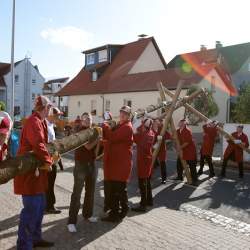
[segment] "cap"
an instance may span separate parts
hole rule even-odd
[[[52,114],[55,115],[62,115],[63,114],[62,110],[61,112],[59,108],[54,106],[54,107],[51,108]]]
[[[0,134],[5,134],[5,135],[9,133],[10,127],[10,122],[8,118],[6,117],[0,117]]]
[[[147,117],[144,121],[143,119],[143,125],[147,128],[151,128],[153,124],[153,123],[152,119],[148,118]]]
[[[35,108],[44,107],[48,105],[54,106],[53,105],[49,99],[45,96],[41,95],[40,95],[36,97],[34,104]]]
[[[120,112],[124,112],[128,114],[131,114],[131,107],[127,106],[123,106],[122,108],[121,106]]]

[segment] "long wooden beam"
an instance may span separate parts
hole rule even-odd
[[[183,106],[191,112],[193,113],[201,119],[202,121],[206,122],[210,119],[208,118],[197,110],[190,105],[188,104],[184,104]],[[219,126],[218,125],[218,130],[222,135],[228,139],[234,141],[232,140],[236,140],[235,139],[232,135],[228,133]],[[243,144],[237,144],[238,146],[248,153],[250,153],[250,149],[245,147]],[[164,88],[166,94],[173,98],[174,96],[174,94],[170,91],[168,89]]]
[[[162,130],[161,128],[160,136],[163,138],[166,132],[168,124],[169,124],[170,120],[175,109],[175,107],[182,89],[182,87],[184,83],[183,81],[179,81],[176,91],[173,97],[172,102],[169,108],[166,116],[164,120]],[[153,166],[154,164],[156,159],[159,152],[162,141],[163,140],[158,140],[157,143],[157,145],[153,153]]]

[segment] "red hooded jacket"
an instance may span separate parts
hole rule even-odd
[[[183,160],[196,160],[196,149],[195,144],[192,137],[192,133],[190,129],[186,127],[185,126],[182,130],[178,129],[177,128],[177,133],[179,141],[181,146],[185,143],[189,143],[188,144],[185,148],[182,149],[183,155]]]
[[[237,145],[230,141],[228,141],[228,145],[224,153],[224,158],[230,157],[228,156],[233,153],[235,161],[239,163],[239,162],[243,162],[243,149],[242,149]],[[245,143],[245,147],[247,148],[249,147],[249,143],[247,135],[243,133],[242,132],[239,136],[237,132],[235,132],[231,134],[235,139],[240,140],[243,142],[241,143]]]
[[[134,141],[137,145],[137,167],[138,177],[141,178],[146,178],[150,177],[152,169],[152,148],[154,141],[155,134],[154,133],[151,129],[143,131],[140,126],[138,129],[138,133],[134,134]]]
[[[52,159],[46,148],[45,144],[48,142],[47,126],[45,121],[41,119],[40,115],[35,111],[27,120],[22,130],[20,141],[20,147],[19,145],[18,155],[22,155],[28,152],[33,151],[36,156],[41,162],[45,163],[52,164]],[[48,183],[47,171],[43,170],[39,170],[39,175],[37,178],[35,175],[35,170],[34,170],[14,178],[14,190],[15,194],[28,195],[32,195],[44,193],[46,192]]]
[[[117,181],[126,182],[128,181],[130,176],[132,164],[132,154],[133,134],[132,125],[130,121],[118,125],[113,129],[111,129],[110,126],[104,123],[103,126],[104,151],[104,176],[105,180]]]

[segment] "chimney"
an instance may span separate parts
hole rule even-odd
[[[149,36],[145,34],[142,34],[138,35],[139,39],[137,40],[141,40],[148,37]]]
[[[200,45],[200,51],[204,51],[208,49],[206,47],[205,45]]]
[[[215,44],[216,49],[218,49],[224,46],[222,44],[220,41],[216,41],[216,46]]]

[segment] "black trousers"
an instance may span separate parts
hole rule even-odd
[[[52,171],[50,172],[48,172],[48,189],[46,193],[46,210],[53,209],[56,202],[56,199],[54,191],[54,186],[57,173],[57,165],[52,165]]]
[[[222,169],[221,172],[221,176],[225,176],[226,172],[226,168],[227,166],[228,160],[232,160],[232,161],[236,160],[234,159],[234,155],[232,152],[228,157],[223,159]],[[244,173],[243,162],[239,162],[238,164],[239,172],[239,176],[241,179],[244,175]]]
[[[105,180],[104,181],[104,212],[106,212],[111,209],[111,181]]]
[[[93,215],[94,201],[94,197],[96,177],[96,169],[94,163],[95,162],[80,162],[76,161],[74,171],[74,183],[73,192],[71,196],[71,200],[70,204],[68,224],[76,224],[77,222],[77,218],[81,203],[80,203],[82,191],[84,186],[85,186],[85,191],[84,202],[82,208],[82,213],[83,217],[87,219]]]
[[[117,218],[118,217],[122,217],[122,218],[126,216],[129,208],[128,205],[127,185],[127,183],[126,182],[116,181],[110,181],[110,201],[111,207],[110,216]]]
[[[140,205],[143,207],[145,207],[153,204],[152,191],[151,186],[150,177],[146,178],[139,178],[138,181],[141,197]]]
[[[196,165],[197,165],[197,161],[195,160],[186,160],[187,163],[190,169],[190,171],[193,184],[194,183],[198,180]],[[180,158],[178,156],[177,163],[177,171],[178,179],[183,180],[183,166],[182,166]]]
[[[167,177],[166,164],[166,162],[164,161],[160,161],[161,173],[161,177],[162,181],[165,181]]]
[[[204,168],[205,161],[207,162],[209,167],[209,171],[210,175],[214,175],[214,169],[212,161],[212,157],[208,155],[202,155],[201,153],[200,158],[200,167],[199,172],[203,172],[203,168]]]

